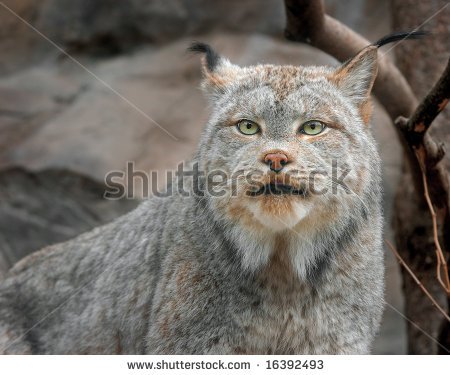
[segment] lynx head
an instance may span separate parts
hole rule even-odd
[[[204,44],[194,44],[190,50],[203,53],[203,87],[211,103],[212,113],[201,140],[197,156],[199,167],[207,173],[219,170],[226,174],[226,194],[210,198],[208,203],[218,220],[235,225],[230,227],[236,238],[244,236],[257,238],[292,231],[312,241],[322,237],[326,231],[335,232],[359,212],[366,212],[367,197],[379,190],[379,159],[369,127],[371,113],[370,92],[377,73],[377,47],[369,46],[339,68],[260,65],[245,67],[234,65]]]

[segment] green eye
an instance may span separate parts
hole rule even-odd
[[[300,128],[300,132],[304,134],[313,136],[316,135],[320,134],[325,128],[325,124],[319,121],[314,120],[304,123]]]
[[[237,125],[238,130],[243,134],[246,135],[253,135],[259,132],[260,130],[259,126],[255,123],[249,120],[240,120]]]

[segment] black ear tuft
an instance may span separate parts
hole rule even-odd
[[[218,54],[207,44],[199,42],[195,42],[191,44],[191,45],[188,49],[189,52],[198,53],[204,53],[206,57],[207,68],[210,72],[214,71],[218,64],[220,60],[220,55]]]
[[[417,30],[419,31],[404,32],[400,32],[391,34],[384,37],[372,44],[373,45],[377,47],[380,47],[389,43],[400,41],[408,39],[419,39],[425,36],[429,35],[429,33],[425,31],[423,31]]]

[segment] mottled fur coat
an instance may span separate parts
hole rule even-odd
[[[195,166],[209,177],[193,180],[181,175],[171,186],[183,185],[188,194],[175,193],[165,198],[151,198],[129,214],[67,242],[46,248],[20,261],[0,285],[0,351],[5,353],[150,354],[343,354],[368,353],[379,326],[383,308],[383,268],[380,160],[370,129],[370,92],[377,72],[377,46],[369,46],[339,68],[259,65],[243,68],[232,64],[204,44],[195,44],[192,49],[203,53],[204,89],[210,100],[212,113],[203,133],[195,158],[185,166],[188,170]]]

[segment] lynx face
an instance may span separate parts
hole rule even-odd
[[[208,172],[219,169],[227,174],[227,194],[220,197],[211,197],[209,204],[222,219],[234,222],[251,231],[281,232],[291,229],[311,233],[318,232],[349,215],[362,204],[362,197],[370,192],[378,172],[372,162],[378,158],[368,126],[370,111],[369,95],[376,73],[376,47],[367,47],[352,60],[335,70],[321,67],[304,67],[261,65],[243,68],[233,65],[227,60],[219,56],[206,45],[197,45],[192,49],[206,53],[204,64],[205,79],[203,85],[212,102],[213,112],[202,139],[198,153],[199,167]]]
[[[201,143],[199,155],[201,164],[206,171],[221,170],[227,174],[230,189],[225,196],[213,199],[213,204],[232,220],[243,220],[244,224],[261,225],[269,230],[278,231],[293,227],[310,217],[318,219],[314,226],[327,223],[340,210],[346,210],[370,182],[370,163],[377,154],[367,125],[370,115],[369,92],[375,76],[376,48],[365,50],[348,63],[336,70],[319,67],[304,67],[261,65],[245,68],[236,67],[210,50],[204,63],[205,80],[204,85],[212,100],[213,113]]]

